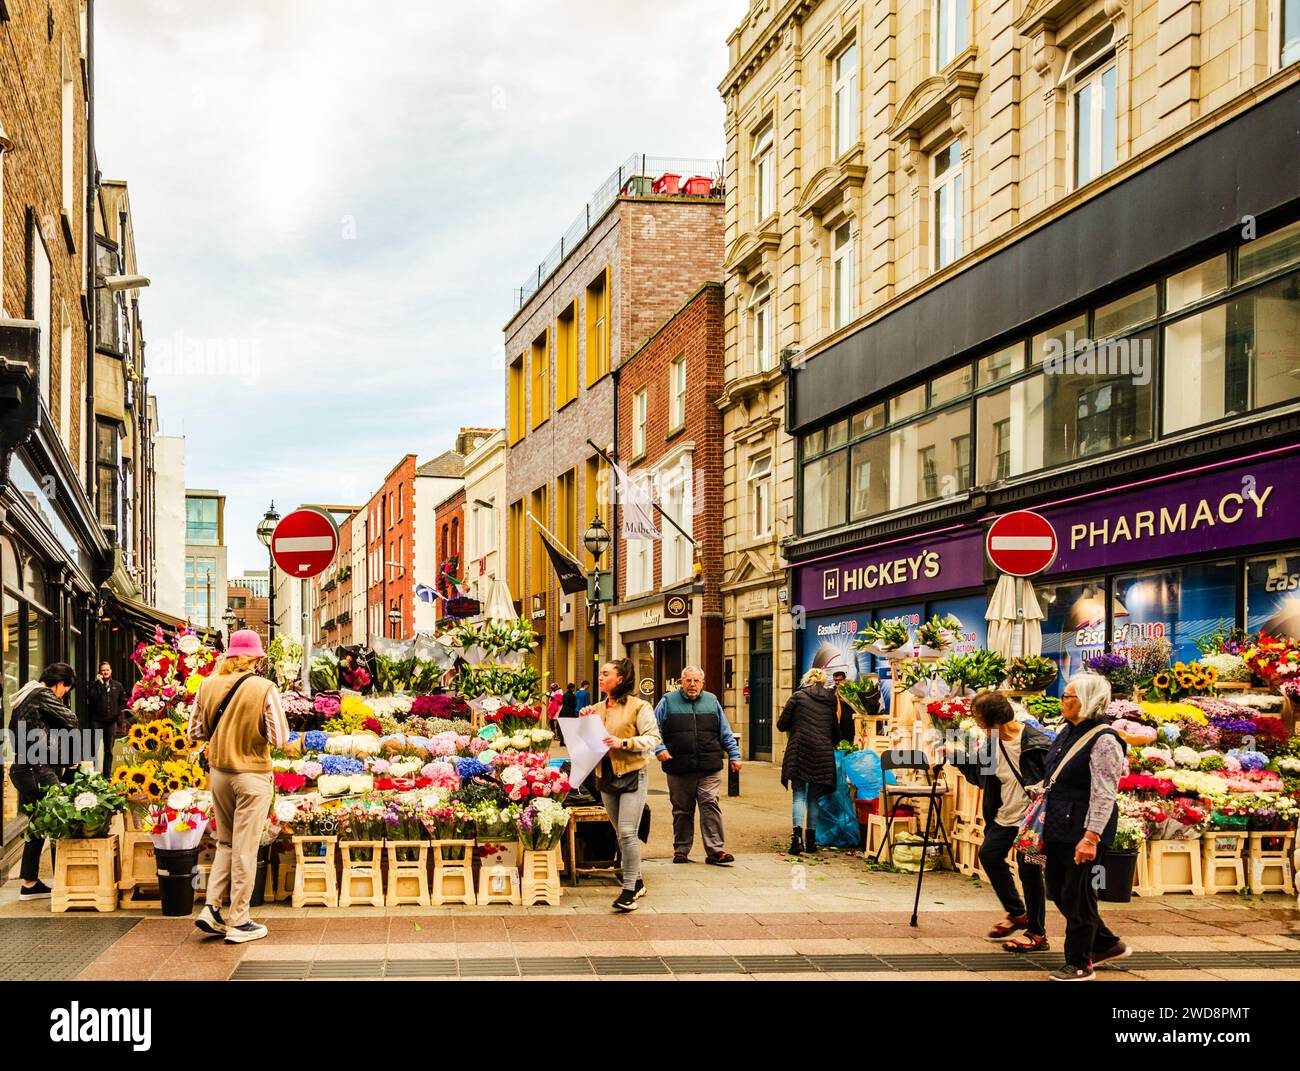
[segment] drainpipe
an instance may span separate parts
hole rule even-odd
[[[86,464],[86,492],[91,502],[96,524],[98,526],[98,511],[95,493],[96,473],[94,398],[94,381],[96,310],[96,287],[95,205],[98,186],[98,177],[94,147],[94,120],[95,110],[94,73],[95,7],[94,0],[87,0],[87,102],[86,169],[87,184],[86,199],[86,283],[89,313],[86,334],[86,366],[84,371],[86,416],[84,431],[86,441],[84,445]]]

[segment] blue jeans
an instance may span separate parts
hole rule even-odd
[[[815,829],[819,809],[815,791],[809,783],[795,781],[791,783],[792,797],[792,824],[795,829],[810,828]]]

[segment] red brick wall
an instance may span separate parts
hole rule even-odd
[[[371,576],[367,602],[368,611],[377,606],[381,607],[378,635],[391,636],[393,631],[386,614],[396,601],[402,610],[402,621],[398,631],[400,637],[409,637],[414,631],[413,589],[414,585],[414,541],[416,454],[407,454],[390,472],[367,506],[368,516],[374,518],[370,526],[368,553],[374,555],[374,570]],[[401,570],[388,566],[388,562],[401,563]],[[367,622],[366,635],[372,630]]]
[[[436,507],[437,531],[435,573],[435,582],[440,576],[443,562],[456,555],[460,560],[455,576],[463,580],[466,575],[466,564],[464,560],[464,534],[466,497],[463,489]],[[438,617],[445,617],[445,602],[440,597],[437,604]]]

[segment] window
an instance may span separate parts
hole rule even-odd
[[[858,51],[856,43],[852,43],[842,50],[833,62],[834,73],[833,106],[834,125],[833,140],[833,155],[837,159],[857,143],[858,77]]]
[[[648,388],[643,388],[635,393],[633,399],[632,430],[632,454],[634,458],[640,458],[646,451],[646,443],[648,407]]]
[[[70,456],[74,456],[72,436],[73,425],[72,418],[73,354],[73,334],[71,318],[67,305],[60,303],[60,332],[59,425],[61,437]]]
[[[967,17],[965,0],[934,0],[932,11],[933,17],[933,39],[935,43],[935,71],[941,70],[967,47]]]
[[[934,270],[939,270],[961,257],[963,251],[962,230],[964,214],[963,201],[963,179],[960,141],[955,141],[933,156],[933,213],[934,229],[933,260]]]
[[[560,314],[556,324],[556,406],[557,410],[577,398],[579,382],[578,367],[577,305],[576,300]]]
[[[115,527],[117,510],[119,469],[119,425],[112,421],[98,420],[96,426],[97,494],[97,514],[101,527]],[[212,500],[188,500],[210,502],[214,508],[216,503]],[[190,542],[199,542],[195,540],[186,540]]]
[[[1300,60],[1300,0],[1282,0],[1280,7],[1280,42],[1281,48],[1280,65],[1284,67]]]
[[[610,326],[609,291],[610,270],[607,266],[586,288],[586,313],[587,335],[586,365],[587,385],[591,386],[610,371],[610,349],[611,345]]]
[[[755,215],[754,224],[756,228],[762,225],[775,210],[775,176],[774,131],[772,124],[768,124],[755,138],[752,157],[754,170],[754,193]]]
[[[1094,340],[1110,339],[1126,334],[1134,328],[1150,322],[1157,315],[1157,286],[1154,284],[1097,308],[1094,313],[1092,336]]]
[[[218,500],[214,498],[198,497],[186,497],[186,519],[187,525],[186,544],[220,546],[220,538],[218,516]]]
[[[525,525],[524,504],[522,499],[509,505],[508,509],[507,562],[507,581],[510,592],[515,597],[521,599],[525,598],[525,590],[523,585],[524,573],[523,569]]]
[[[1240,251],[1238,263],[1238,283],[1244,282],[1263,277],[1300,260],[1300,223],[1294,223],[1243,245]]]
[[[509,444],[513,445],[522,440],[526,432],[524,413],[525,401],[524,357],[520,355],[510,363],[508,375],[508,404]]]
[[[765,281],[755,287],[750,305],[751,335],[753,342],[754,366],[758,373],[769,371],[773,365],[773,346],[771,313],[770,284]]]
[[[804,464],[802,482],[802,511],[804,531],[812,532],[840,525],[845,522],[845,511],[847,480],[847,453],[843,450]]]
[[[1117,68],[1113,50],[1109,48],[1113,34],[1113,26],[1108,26],[1105,30],[1074,50],[1069,57],[1061,80],[1069,89],[1073,117],[1072,124],[1073,184],[1080,187],[1113,168],[1116,161],[1117,132],[1116,123],[1117,114],[1116,91]]]
[[[1174,432],[1300,398],[1300,378],[1296,374],[1296,353],[1300,351],[1300,304],[1294,299],[1300,278],[1300,271],[1259,287],[1239,297],[1168,325],[1164,335],[1164,432]]]
[[[0,234],[0,318],[4,318],[6,314],[3,298],[4,286],[4,240],[2,232]],[[0,145],[0,218],[3,218],[4,194],[4,173],[5,151],[2,145]],[[0,232],[4,230],[0,227]]]
[[[856,445],[851,450],[852,490],[851,519],[862,520],[877,514],[888,512],[890,507],[889,480],[889,438],[885,436],[877,436]]]
[[[1280,551],[1274,555],[1248,560],[1246,564],[1246,627],[1251,633],[1263,631],[1272,636],[1287,636],[1300,640],[1300,595],[1300,553]]]
[[[1169,277],[1165,281],[1166,312],[1173,313],[1227,290],[1228,280],[1227,254],[1221,254]]]
[[[404,505],[404,484],[400,481],[396,495],[396,518],[399,522],[403,519]]]
[[[594,518],[599,517],[608,529],[611,524],[609,473],[608,466],[598,455],[586,459],[584,477],[584,497],[582,519],[584,526]]]
[[[750,534],[755,539],[770,537],[772,530],[772,459],[770,453],[763,453],[751,459],[746,480],[750,490]]]
[[[686,418],[686,391],[687,387],[686,358],[682,356],[673,361],[670,367],[670,431],[674,431],[684,426]]]
[[[555,533],[563,545],[572,552],[578,549],[578,516],[576,479],[577,473],[576,467],[558,476],[556,487],[556,504]]]
[[[1230,561],[1219,563],[1199,563],[1182,567],[1116,577],[1111,612],[1112,650],[1127,657],[1138,645],[1157,638],[1167,638],[1172,644],[1171,659],[1193,661],[1197,658],[1196,640],[1226,615],[1228,625],[1232,623],[1237,597],[1237,562]]]
[[[549,348],[549,332],[544,330],[532,343],[530,355],[531,399],[531,427],[535,429],[549,418],[550,411],[549,370],[550,357]]]
[[[627,541],[627,594],[636,594],[653,590],[653,553],[654,541],[639,539]]]
[[[487,500],[485,505],[474,505],[472,511],[475,539],[475,548],[479,556],[484,556],[496,550],[495,498]]]
[[[846,222],[834,232],[832,260],[832,330],[838,330],[852,320],[854,315],[853,244],[852,224]]]
[[[63,210],[70,220],[75,218],[74,207],[76,203],[74,169],[75,152],[76,84],[74,80],[74,68],[65,51],[62,58],[61,114],[62,124],[62,158],[61,162]]]
[[[47,249],[34,215],[32,216],[30,239],[33,252],[33,269],[31,285],[31,302],[30,317],[39,324],[38,347],[38,358],[40,362],[40,392],[47,411],[51,408],[51,374],[52,284],[51,263]]]
[[[693,532],[690,505],[692,498],[692,473],[688,458],[661,478],[664,513],[688,533]],[[665,586],[685,580],[691,576],[693,560],[692,545],[689,539],[670,524],[664,523],[661,529],[663,534],[661,572],[661,585]]]

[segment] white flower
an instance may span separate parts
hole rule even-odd
[[[95,807],[99,802],[99,797],[95,794],[91,792],[83,792],[76,796],[74,800],[74,808],[78,813],[82,813]]]
[[[503,704],[501,700],[495,697],[486,697],[481,702],[481,706],[484,711],[490,712],[499,709]]]
[[[493,765],[499,757],[496,751],[489,748],[481,751],[477,757],[478,761],[486,765]]]
[[[1173,750],[1173,760],[1177,765],[1187,767],[1198,767],[1202,757],[1194,748],[1186,746],[1179,746]]]
[[[192,655],[198,652],[203,645],[196,635],[185,635],[178,640],[176,645],[178,650],[187,655]]]
[[[298,805],[292,800],[284,798],[278,798],[274,807],[274,813],[277,820],[282,824],[287,824],[293,821],[298,812]]]
[[[1168,765],[1173,762],[1173,757],[1171,753],[1168,749],[1151,746],[1140,749],[1140,757],[1147,760],[1158,760]]]
[[[503,783],[512,786],[517,785],[523,782],[525,778],[524,772],[520,766],[509,766],[500,775]]]
[[[185,810],[191,808],[194,804],[195,798],[195,794],[193,790],[183,789],[171,793],[168,797],[167,802],[168,807],[178,810]]]

